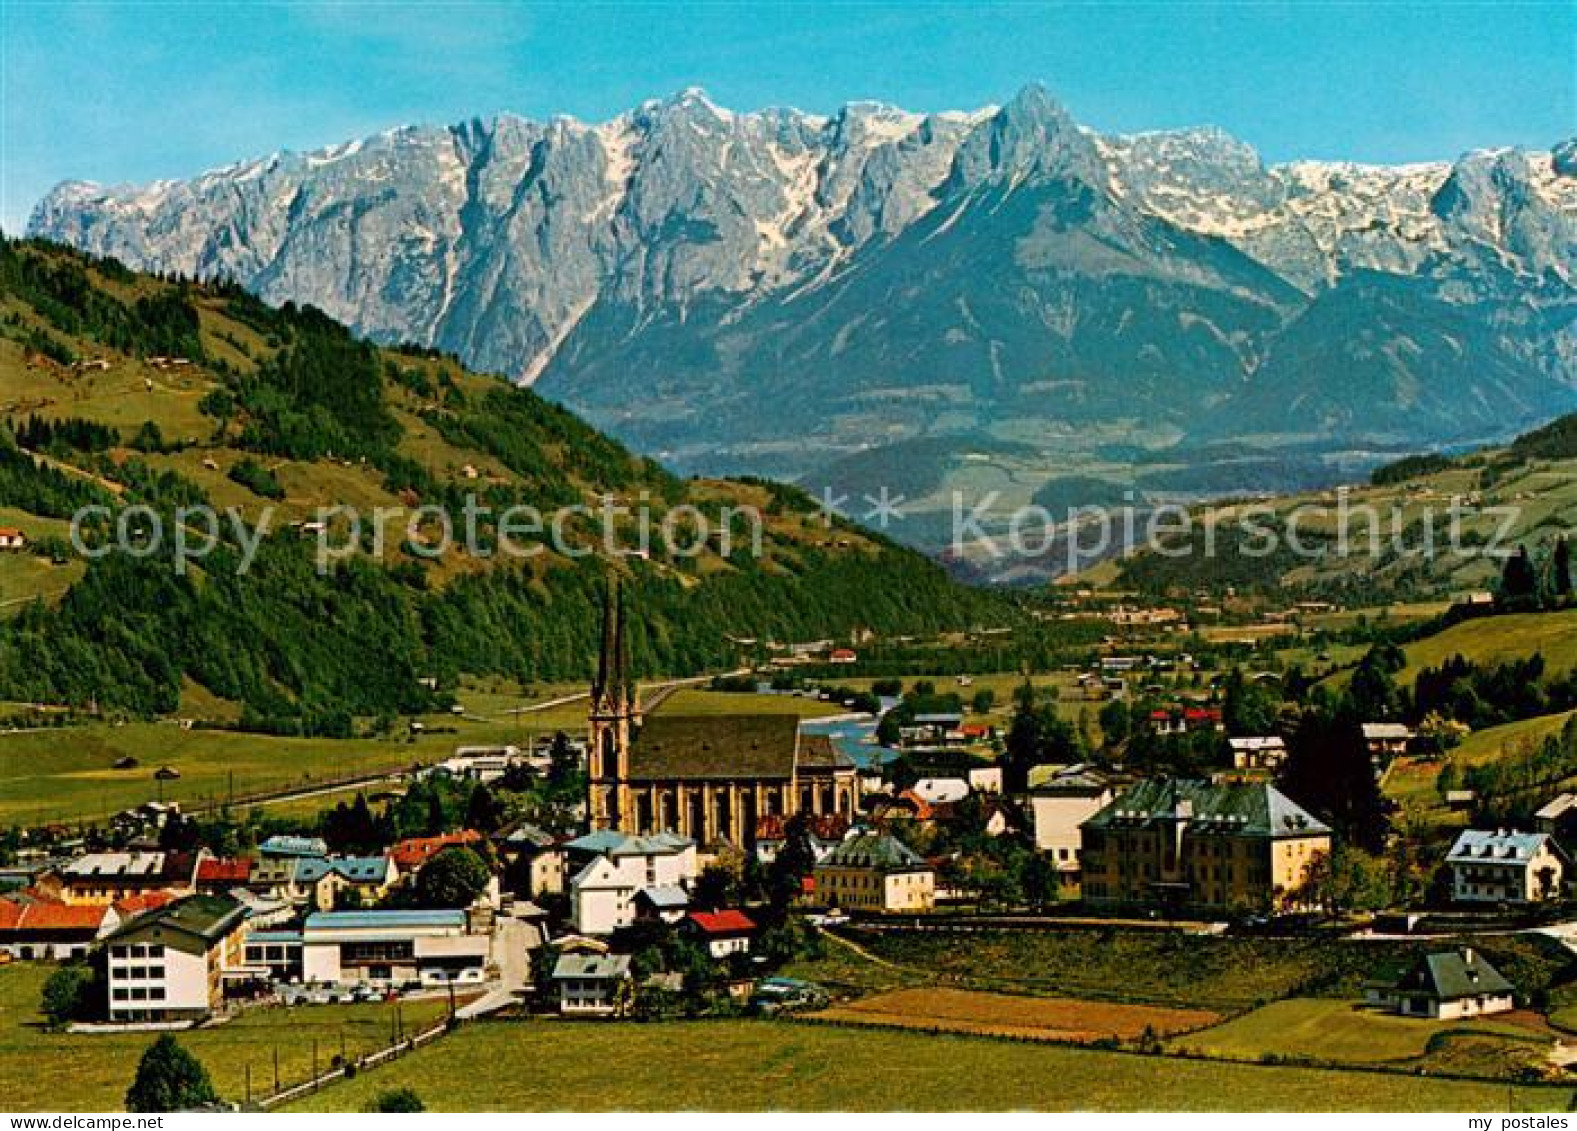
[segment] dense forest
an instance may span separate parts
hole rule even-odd
[[[358,556],[318,571],[311,542],[290,529],[273,529],[243,573],[234,537],[190,571],[175,571],[168,555],[103,555],[56,604],[33,603],[0,624],[0,699],[85,706],[140,716],[174,712],[186,678],[244,706],[246,726],[287,733],[349,734],[355,718],[434,709],[462,673],[507,675],[530,681],[588,677],[595,660],[598,598],[610,568],[625,573],[633,608],[632,660],[639,673],[691,674],[739,662],[738,638],[789,640],[876,633],[917,633],[1008,622],[1010,605],[1001,597],[956,586],[934,563],[849,526],[815,538],[780,534],[768,521],[764,556],[736,553],[700,564],[654,552],[649,559],[552,556],[450,572],[405,551],[380,564]],[[31,350],[38,334],[52,335],[72,357],[114,349],[138,359],[180,353],[209,384],[200,407],[212,424],[211,438],[168,444],[156,420],[131,430],[85,416],[19,415],[0,425],[0,505],[59,519],[87,504],[148,507],[169,525],[176,509],[208,500],[194,479],[148,458],[196,443],[204,451],[245,452],[226,475],[264,501],[285,493],[272,467],[281,462],[366,466],[389,492],[457,512],[468,493],[496,510],[522,501],[544,508],[606,495],[649,498],[658,509],[702,500],[693,487],[527,390],[468,374],[427,350],[374,348],[310,307],[268,307],[231,285],[153,278],[48,245],[0,240],[0,334]],[[423,460],[401,446],[414,419],[429,425],[457,450],[495,461],[510,473],[481,480]],[[769,516],[812,512],[812,500],[792,488],[753,482],[708,485],[708,493],[766,492]],[[252,364],[220,361],[205,334],[236,347]]]

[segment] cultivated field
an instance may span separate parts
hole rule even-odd
[[[1424,667],[1436,667],[1453,655],[1461,654],[1482,664],[1491,664],[1542,652],[1548,671],[1563,672],[1577,665],[1577,610],[1487,617],[1465,621],[1405,647],[1407,666],[1397,679],[1400,683],[1410,684]]]
[[[42,964],[18,964],[0,969],[0,1095],[10,1110],[97,1112],[119,1110],[141,1054],[157,1035],[145,1033],[81,1034],[45,1032],[36,1011],[40,990],[52,967]],[[178,1039],[204,1062],[222,1098],[244,1100],[248,1067],[254,1095],[272,1090],[274,1059],[278,1055],[281,1082],[287,1085],[310,1077],[315,1042],[322,1067],[343,1050],[351,1058],[388,1045],[395,1025],[395,1005],[382,1004],[263,1009],[247,1013],[226,1025],[178,1034]],[[401,1002],[400,1019],[406,1032],[424,1028],[448,1012],[447,1000]]]
[[[1079,1110],[1110,1111],[1294,1110],[1503,1111],[1564,1110],[1573,1095],[1568,1088],[1528,1088],[1391,1075],[1208,1062],[960,1036],[936,1036],[873,1028],[858,1030],[802,1023],[741,1020],[660,1024],[584,1024],[549,1021],[473,1024],[391,1066],[329,1088],[299,1105],[303,1110],[360,1111],[384,1088],[413,1087],[430,1109],[467,1111],[662,1110]]]
[[[1197,1029],[1219,1022],[1220,1015],[1206,1011],[1060,998],[1027,997],[944,988],[898,990],[861,999],[809,1016],[814,1019],[991,1036],[1007,1036],[1086,1043],[1104,1039],[1135,1040],[1147,1032],[1162,1037]]]

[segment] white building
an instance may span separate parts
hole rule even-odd
[[[109,1015],[112,1022],[158,1022],[203,1020],[222,1006],[225,977],[244,975],[245,908],[226,896],[193,895],[133,919],[108,935],[104,941]]]
[[[1242,770],[1251,769],[1276,770],[1287,760],[1288,753],[1284,740],[1279,736],[1248,736],[1228,739],[1234,768]]]
[[[630,957],[626,955],[564,954],[558,959],[551,976],[560,1013],[566,1016],[614,1016],[622,1010],[621,989],[631,981]]]
[[[1472,1017],[1509,1011],[1515,1008],[1514,986],[1471,947],[1462,950],[1421,956],[1395,982],[1371,982],[1366,988],[1367,1003],[1404,1015],[1444,1020]]]
[[[425,985],[474,984],[484,982],[491,946],[491,927],[481,930],[474,913],[463,910],[417,910],[319,912],[306,916],[300,934],[302,980],[309,984],[336,984]]]
[[[1087,765],[1034,767],[1029,776],[1029,812],[1036,849],[1046,855],[1061,876],[1071,881],[1080,875],[1081,825],[1111,802],[1115,794],[1106,779]]]
[[[635,894],[648,889],[677,887],[688,892],[699,871],[694,841],[669,833],[633,836],[605,829],[580,838],[565,846],[571,862],[582,862],[570,881],[571,917],[576,931],[591,935],[605,935],[635,922]]]
[[[1453,872],[1452,898],[1460,902],[1523,904],[1559,898],[1563,892],[1567,858],[1547,833],[1465,830],[1458,837],[1446,858]]]

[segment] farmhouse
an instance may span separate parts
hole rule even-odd
[[[1415,737],[1414,730],[1402,723],[1364,723],[1361,728],[1364,741],[1370,755],[1378,761],[1383,761],[1406,753]]]
[[[1082,895],[1093,906],[1167,906],[1220,910],[1242,907],[1283,910],[1293,905],[1310,865],[1330,852],[1331,830],[1267,783],[1221,783],[1176,779],[1153,779],[1137,783],[1082,824]]]
[[[13,527],[0,527],[0,551],[18,551],[26,548],[27,537],[21,529]]]
[[[1557,898],[1562,894],[1567,858],[1565,854],[1548,834],[1499,830],[1491,831],[1465,830],[1458,837],[1447,856],[1447,862],[1452,869],[1452,896],[1455,901],[1524,904]]]
[[[1368,1003],[1404,1015],[1446,1020],[1504,1012],[1514,1009],[1514,986],[1472,948],[1460,950],[1421,956],[1396,980],[1370,983],[1365,990]]]
[[[892,836],[883,834],[859,834],[846,839],[817,864],[814,871],[815,889],[819,901],[841,909],[874,912],[929,912],[935,904],[935,872],[919,855]]]
[[[790,816],[796,813],[853,815],[857,798],[855,766],[826,736],[803,735],[793,715],[679,716],[660,714],[643,721],[637,693],[628,675],[622,598],[616,582],[611,584],[604,612],[602,645],[589,716],[589,808],[591,828],[637,834],[672,832],[707,845],[722,843],[748,849],[754,845],[758,820],[765,816]]]
[[[189,854],[154,852],[109,852],[87,854],[70,861],[40,880],[40,888],[62,902],[73,904],[107,905],[132,896],[157,892],[189,895],[194,889],[198,858]]]
[[[114,1022],[200,1021],[222,1007],[225,976],[242,972],[244,964],[245,909],[236,901],[224,896],[192,895],[127,922],[104,938],[105,970],[110,1019]]]

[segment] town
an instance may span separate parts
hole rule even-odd
[[[183,812],[176,771],[147,774],[159,794],[102,822],[12,829],[0,875],[0,955],[29,978],[57,1040],[85,1043],[223,1034],[280,1014],[393,1009],[389,1031],[351,1053],[326,1040],[306,1067],[243,1063],[238,1106],[274,1108],[401,1071],[402,1056],[524,1018],[697,1024],[746,1017],[869,1031],[931,1030],[1235,1063],[1246,1055],[1330,1070],[1359,1067],[1558,1088],[1577,1053],[1562,1028],[1577,929],[1566,910],[1577,838],[1577,794],[1555,788],[1573,773],[1574,726],[1483,766],[1460,756],[1473,731],[1460,710],[1428,697],[1503,676],[1457,657],[1399,690],[1397,648],[1318,628],[1315,648],[1357,656],[1339,700],[1312,711],[1294,698],[1308,674],[1268,647],[1218,644],[1243,628],[1200,633],[1198,599],[1144,609],[1081,591],[1063,599],[1102,634],[1079,663],[1046,677],[962,673],[948,681],[854,676],[885,648],[872,637],[780,648],[758,671],[642,688],[631,671],[627,637],[640,615],[614,574],[603,590],[596,673],[588,693],[558,695],[552,718],[581,711],[583,724],[514,743],[454,745],[447,757],[286,805],[312,815],[288,822],[240,816],[226,802]],[[1523,613],[1467,595],[1445,633],[1567,612]],[[1547,719],[1569,717],[1571,689],[1523,666]],[[1298,1026],[1338,1026],[1361,1052],[1333,1056],[1297,1038]],[[1314,621],[1344,616],[1335,605],[1304,605],[1268,623],[1293,626],[1300,650]],[[1437,778],[1431,799],[1416,805],[1415,777]],[[1214,971],[1251,954],[1261,970]],[[1293,1030],[1259,1038],[1272,1016]]]

